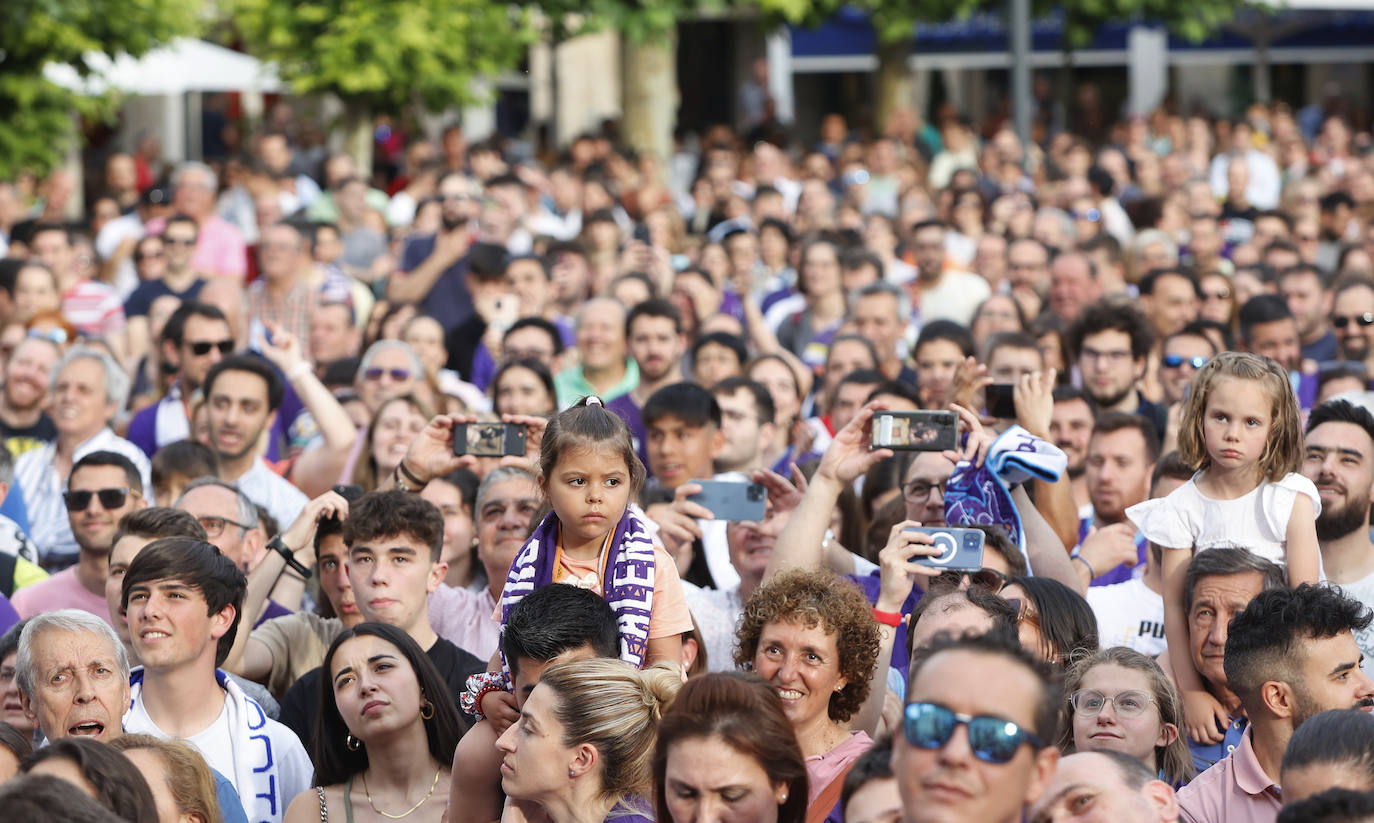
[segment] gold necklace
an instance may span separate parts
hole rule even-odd
[[[436,772],[432,784],[425,796],[408,810],[399,814],[391,814],[376,808],[367,785],[366,774],[363,774],[363,782],[366,796],[370,806],[374,812],[386,818],[395,820],[402,819],[410,815],[426,802],[434,794],[442,769],[442,765]]]

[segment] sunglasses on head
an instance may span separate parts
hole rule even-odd
[[[75,512],[85,511],[89,506],[93,497],[97,498],[104,509],[111,510],[120,508],[124,505],[128,495],[137,491],[127,488],[107,488],[94,491],[88,490],[67,491],[63,493],[64,502],[68,511]]]
[[[1036,748],[1043,748],[1044,744],[1035,734],[1004,718],[988,715],[972,716],[956,712],[944,706],[933,703],[910,703],[904,709],[903,733],[908,743],[917,748],[929,750],[939,749],[949,742],[959,725],[966,726],[969,745],[975,757],[987,763],[1003,764],[1013,759],[1021,746],[1028,743]]]
[[[1331,322],[1334,328],[1343,329],[1352,322],[1362,327],[1367,327],[1374,324],[1374,313],[1366,312],[1362,314],[1354,316],[1344,316],[1336,315],[1331,318]]]
[[[411,375],[410,371],[406,369],[396,368],[390,369],[370,368],[364,371],[364,378],[369,381],[379,381],[385,375],[389,375],[391,379],[398,382],[402,382],[410,379]]]
[[[216,341],[201,341],[193,342],[188,344],[193,355],[198,356],[203,356],[209,354],[212,349],[217,349],[221,354],[226,355],[232,352],[235,343],[230,339]]]
[[[953,570],[942,572],[936,576],[935,581],[940,584],[958,587],[964,577],[968,578],[970,584],[979,586],[995,593],[999,593],[1006,585],[1008,580],[1003,574],[993,569],[986,568],[975,572]]]
[[[1164,366],[1168,368],[1178,368],[1186,363],[1196,369],[1201,369],[1206,362],[1208,358],[1200,356],[1188,358],[1178,355],[1166,355],[1162,361]]]

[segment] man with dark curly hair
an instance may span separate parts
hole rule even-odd
[[[737,632],[736,664],[751,668],[775,688],[796,734],[807,765],[810,804],[820,797],[832,783],[841,784],[849,766],[871,746],[879,712],[866,709],[877,664],[879,632],[868,600],[857,587],[828,571],[797,571],[783,572],[756,590],[746,605]],[[880,707],[882,688],[875,690]],[[830,805],[838,805],[838,791]]]
[[[1275,589],[1260,593],[1231,621],[1225,648],[1224,668],[1229,688],[1237,695],[1251,722],[1237,750],[1198,776],[1178,794],[1182,821],[1276,821],[1283,800],[1278,781],[1283,754],[1293,733],[1306,719],[1329,709],[1374,711],[1374,682],[1360,670],[1361,654],[1352,633],[1366,628],[1374,617],[1361,603],[1333,588],[1304,584],[1295,589]]]

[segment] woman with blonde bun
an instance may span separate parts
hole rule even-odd
[[[597,659],[560,664],[547,669],[523,706],[519,720],[503,733],[496,744],[502,755],[502,786],[509,799],[504,821],[525,820],[524,808],[535,806],[553,823],[651,822],[652,760],[658,721],[681,687],[681,671],[672,664],[658,664],[641,671],[620,660]]]

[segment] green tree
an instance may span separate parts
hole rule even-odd
[[[85,77],[92,72],[86,58],[93,53],[104,53],[112,58],[122,53],[137,57],[179,35],[193,34],[202,0],[122,0],[117,4],[98,3],[87,0],[3,0],[0,4],[0,179],[10,178],[24,168],[40,175],[59,163],[75,135],[73,113],[88,116],[107,116],[113,113],[112,97],[87,97],[46,80],[42,69],[47,63],[70,65]]]
[[[528,12],[515,6],[476,0],[230,0],[224,5],[250,53],[277,64],[280,77],[301,94],[334,93],[344,102],[348,149],[363,169],[371,167],[372,121],[376,112],[421,109],[439,112],[458,104],[480,102],[473,81],[496,76],[519,63],[534,35]]]
[[[706,13],[717,14],[741,0],[621,0],[542,0],[537,4],[547,17],[552,41],[555,45],[568,36],[604,29],[616,31],[621,37],[622,136],[627,144],[641,153],[650,153],[665,162],[671,152],[673,131],[680,99],[676,67],[678,23]]]

